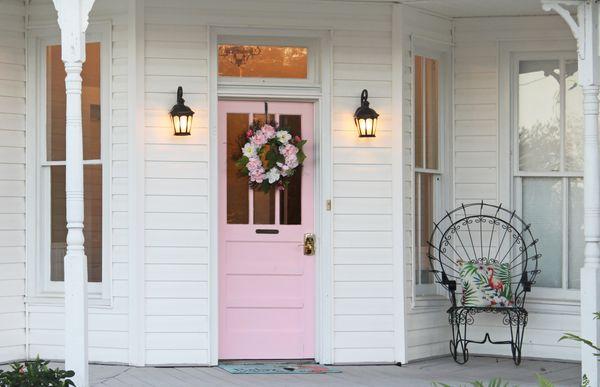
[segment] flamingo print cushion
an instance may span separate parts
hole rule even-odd
[[[463,288],[463,295],[461,301],[462,306],[477,307],[508,307],[513,305],[513,296],[511,288],[511,271],[508,263],[503,263],[485,258],[483,259],[464,261],[458,261],[459,274]]]

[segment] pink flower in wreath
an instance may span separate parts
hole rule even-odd
[[[294,154],[285,158],[285,162],[287,166],[291,169],[297,168],[299,164],[298,161],[297,156]]]
[[[251,129],[249,129],[246,133],[246,138],[249,139],[251,138],[253,134],[253,130]]]
[[[251,139],[251,142],[258,147],[260,147],[266,144],[268,140],[264,133],[263,134],[262,130],[257,130]]]
[[[282,155],[287,158],[293,155],[295,156],[298,152],[298,149],[293,145],[288,143],[288,144],[280,146],[279,150]]]
[[[253,157],[251,158],[250,158],[246,166],[249,172],[252,172],[262,168],[262,164],[259,158],[257,157]]]
[[[275,130],[273,126],[266,124],[261,129],[264,135],[266,136],[267,140],[268,140],[272,139],[275,135]]]
[[[297,143],[301,142],[301,138],[300,137],[296,135],[294,138],[295,142]]]
[[[287,177],[291,169],[289,165],[279,162],[277,164],[278,168],[279,167],[281,175],[282,176]]]
[[[255,182],[259,184],[263,182],[264,181],[266,176],[264,172],[264,168],[263,170],[262,167],[259,169],[257,169],[251,172],[250,173],[250,180],[251,182]]]

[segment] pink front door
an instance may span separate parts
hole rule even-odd
[[[314,320],[315,256],[304,255],[303,242],[305,233],[314,233],[313,181],[314,177],[313,131],[314,121],[313,103],[269,103],[269,117],[308,141],[303,150],[307,156],[302,168],[295,173],[293,180],[285,191],[272,190],[269,194],[248,189],[248,177],[239,175],[235,160],[241,153],[238,138],[246,131],[253,120],[264,122],[264,102],[220,101],[219,106],[219,217],[219,310],[219,354],[221,359],[291,359],[314,358]]]

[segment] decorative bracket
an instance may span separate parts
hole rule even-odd
[[[570,28],[573,35],[577,42],[577,48],[579,59],[585,59],[585,47],[583,43],[584,27],[585,19],[583,16],[583,6],[589,2],[596,2],[599,0],[542,0],[542,7],[544,11],[551,11],[553,10],[563,18]],[[570,6],[577,6],[577,22],[573,17],[573,15],[563,6]]]
[[[85,32],[88,26],[89,13],[91,10],[95,0],[53,0],[54,6],[58,15],[58,23],[61,31],[62,53],[62,58],[64,62],[72,62],[85,61]]]

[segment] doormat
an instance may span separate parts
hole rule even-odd
[[[229,364],[219,364],[219,368],[223,369],[232,374],[314,374],[337,373],[341,373],[341,371],[317,364],[305,364],[283,363],[265,363],[243,364]]]

